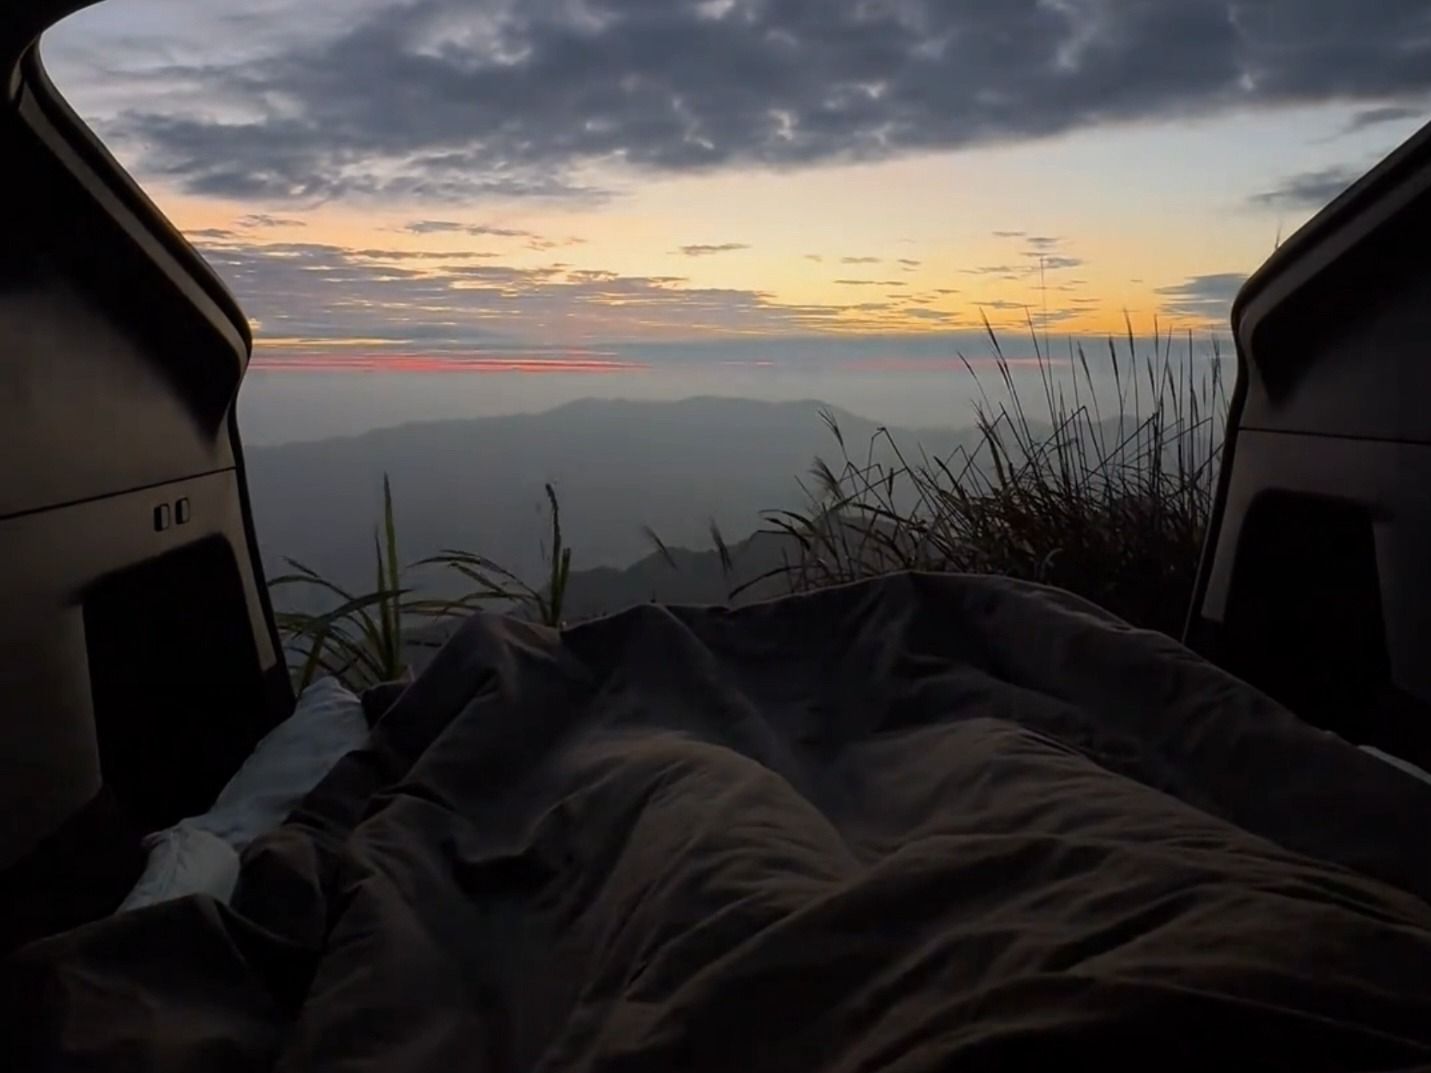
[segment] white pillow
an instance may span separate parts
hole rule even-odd
[[[239,852],[258,836],[278,827],[307,793],[313,789],[345,754],[363,745],[369,734],[360,699],[335,679],[325,678],[310,685],[299,698],[293,714],[268,733],[256,746],[252,754],[223,789],[208,812],[183,822],[220,838]]]
[[[115,912],[123,912],[194,894],[207,894],[226,904],[235,889],[240,869],[239,857],[233,847],[218,837],[182,821],[178,825],[147,836],[144,841],[150,852],[146,866],[138,882]]]

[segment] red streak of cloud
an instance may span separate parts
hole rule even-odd
[[[591,374],[640,372],[650,368],[644,363],[622,360],[581,357],[540,358],[517,356],[490,357],[445,357],[424,355],[319,355],[281,357],[254,356],[249,369],[265,371],[300,372],[414,373],[433,374],[471,373],[519,373],[542,374],[576,373]]]

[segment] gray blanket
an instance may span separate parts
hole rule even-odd
[[[2,975],[18,1064],[65,1069],[640,1070],[914,1070],[1051,1068],[1385,1070],[1431,1065],[1431,789],[1296,718],[1164,638],[1133,630],[1067,594],[991,578],[903,576],[737,610],[643,608],[560,632],[493,617],[474,617],[380,719],[368,748],[346,758],[282,828],[251,846],[232,908],[199,897],[116,917],[27,947]]]

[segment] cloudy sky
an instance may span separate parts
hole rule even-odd
[[[1225,323],[1229,296],[1284,235],[1431,115],[1431,6],[1420,0],[455,0],[106,0],[49,32],[42,53],[59,87],[234,288],[259,330],[258,361],[301,368],[473,361],[507,369],[618,369],[633,358],[611,344],[725,339],[751,355],[768,338],[958,336],[989,318],[999,327],[1035,322],[1061,334],[1122,330],[1123,320],[1204,331]]]

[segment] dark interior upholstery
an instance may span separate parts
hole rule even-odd
[[[5,167],[4,242],[0,244],[0,658],[0,883],[10,899],[6,913],[35,923],[110,904],[114,885],[134,880],[138,831],[164,826],[205,807],[261,735],[292,708],[292,695],[273,624],[249,512],[232,406],[249,354],[248,325],[222,285],[57,98],[30,47],[44,2],[0,13],[0,67],[13,91],[0,106],[0,157]],[[74,895],[74,905],[46,907],[42,902]]]

